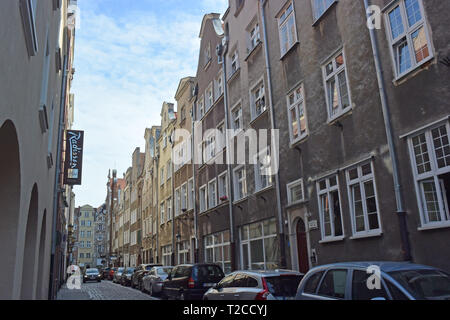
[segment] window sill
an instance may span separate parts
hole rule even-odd
[[[436,229],[450,228],[450,221],[446,221],[446,222],[437,223],[433,224],[428,224],[418,228],[418,231],[437,230]]]
[[[227,81],[227,83],[229,83],[233,81],[240,73],[241,68],[239,67],[238,69],[231,74]]]
[[[336,122],[337,122],[346,116],[350,114],[353,109],[353,106],[350,106],[343,110],[339,115],[332,117],[333,118],[328,117],[327,124],[332,125],[336,124]]]
[[[294,141],[291,140],[290,145],[291,148],[294,148],[299,145],[306,141],[309,136],[309,134],[307,133],[305,134],[298,139]]]
[[[308,199],[304,199],[304,200],[297,201],[292,203],[287,204],[285,207],[285,209],[290,209],[307,204],[309,201]]]
[[[342,241],[344,240],[345,236],[338,236],[340,237],[328,238],[324,239],[319,241],[320,244],[330,243]]]
[[[233,204],[233,205],[237,205],[246,201],[247,199],[248,201],[248,196],[246,196],[242,198],[234,201]]]
[[[319,17],[315,19],[312,25],[313,27],[317,26],[326,15],[330,12],[333,7],[337,4],[338,0],[335,0]],[[314,8],[313,9],[314,11]]]
[[[273,189],[274,188],[273,184],[258,190],[253,193],[255,194],[253,195],[258,196],[268,191]]]
[[[270,107],[266,106],[266,109],[258,115],[251,119],[253,120],[250,121],[250,125],[254,125],[255,123],[256,122],[266,114],[268,113],[269,108]]]
[[[416,66],[407,71],[402,74],[398,75],[396,75],[393,81],[394,86],[395,85],[399,85],[407,80],[406,78],[409,76],[412,76],[425,69],[430,63],[434,58],[434,55],[432,55],[426,59]]]
[[[280,60],[284,60],[284,59],[290,52],[294,50],[300,42],[297,39],[297,41],[293,43],[291,47],[284,53],[281,55]]]
[[[262,42],[260,39],[258,43],[256,46],[251,49],[249,49],[248,53],[244,60],[245,61],[247,62],[257,51],[259,51],[258,49],[262,47]]]
[[[372,232],[357,234],[349,238],[352,240],[353,240],[368,238],[378,237],[382,236],[383,233],[380,231],[376,231],[378,232]]]

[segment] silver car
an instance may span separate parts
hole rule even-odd
[[[123,267],[119,267],[116,271],[113,276],[113,283],[120,283],[122,275],[122,271],[123,272],[125,268]]]
[[[215,286],[209,289],[204,295],[203,300],[294,300],[298,286],[304,275],[296,271],[286,270],[273,270],[271,271],[237,271],[230,274],[225,277]]]
[[[147,275],[143,277],[142,282],[143,283],[142,290],[144,292],[148,292],[152,296],[156,295],[161,293],[163,284],[163,281],[167,278],[173,267],[169,266],[158,266],[152,268]]]

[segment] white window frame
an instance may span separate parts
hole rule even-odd
[[[208,206],[207,197],[207,193],[208,193],[207,189],[207,185],[205,184],[199,188],[199,212],[201,213],[207,211],[207,204]],[[204,192],[204,194],[202,197],[202,192]]]
[[[311,0],[312,2],[313,14],[313,18],[314,22],[318,21],[332,6],[334,3],[338,1],[339,0]],[[318,13],[317,1],[322,1],[324,5],[323,7],[323,11],[319,12]],[[331,2],[327,4],[327,1],[331,1]]]
[[[227,260],[225,260],[225,249],[227,246],[230,251],[230,259],[231,259],[231,252],[230,241],[225,242],[224,238],[224,234],[230,231],[224,231],[218,233],[206,235],[204,238],[204,248],[205,262],[210,263],[214,263],[220,265],[225,273],[225,264],[231,264],[231,260]],[[221,248],[221,253],[222,259],[220,260],[216,258],[216,248]],[[207,251],[212,249],[212,262],[207,261]],[[220,242],[215,242],[216,236],[220,238]],[[208,244],[208,238],[211,239],[211,244]]]
[[[23,25],[25,33],[25,38],[29,56],[34,56],[37,54],[39,46],[38,44],[36,22],[36,12],[37,0],[20,0],[20,7],[22,15]]]
[[[192,178],[188,180],[188,210],[192,210],[194,206],[195,196],[195,190],[193,178]]]
[[[164,201],[160,203],[160,223],[161,225],[165,223],[165,201]]]
[[[264,113],[268,108],[268,100],[266,96],[266,86],[264,77],[263,75],[250,89],[250,101],[251,113],[252,121],[256,119]],[[260,112],[258,113],[257,114],[256,105],[256,101],[260,100],[264,98],[264,107],[262,107]],[[261,94],[261,87],[263,87],[263,94]],[[258,96],[255,95],[256,91],[258,91]]]
[[[165,182],[164,177],[164,167],[163,165],[160,169],[160,186],[163,186]]]
[[[167,217],[167,221],[171,221],[173,217],[172,204],[172,197],[170,197],[166,200],[167,206],[166,204]]]
[[[322,65],[322,69],[324,86],[326,98],[328,119],[329,122],[334,120],[340,117],[352,109],[352,104],[351,91],[348,77],[347,66],[347,59],[344,50],[340,50]],[[328,86],[329,81],[333,80],[334,79],[338,94],[338,101],[339,105],[337,109],[335,114],[332,114],[332,101],[330,101]],[[345,77],[349,104],[350,105],[343,109],[342,101],[341,84],[339,80],[339,75],[344,71]],[[337,67],[336,58],[342,54],[344,62],[341,66]],[[333,68],[333,72],[328,76],[327,73],[326,66],[332,61]]]
[[[205,99],[203,95],[202,95],[199,100],[198,106],[199,118],[200,119],[202,119],[204,117],[205,113]]]
[[[190,241],[188,240],[180,242],[179,242],[177,246],[178,248],[178,264],[186,264],[190,262],[188,258],[188,256],[190,253]]]
[[[222,68],[218,73],[218,74],[214,82],[214,103],[221,97],[224,92],[223,83],[223,73]]]
[[[171,245],[161,246],[162,256],[162,264],[165,265],[171,265],[172,263],[172,247]]]
[[[232,124],[232,128],[235,132],[236,133],[241,131],[242,129],[243,131],[243,118],[242,103],[240,99],[232,108],[231,111]],[[235,124],[236,122],[237,119],[239,123],[239,128],[236,128]],[[241,111],[238,113],[238,117],[235,117],[235,114],[238,109]]]
[[[408,136],[408,144],[410,159],[413,170],[413,175],[415,182],[416,197],[418,202],[421,224],[420,230],[422,230],[445,227],[450,227],[450,216],[448,200],[443,197],[442,190],[442,185],[438,177],[440,175],[446,174],[450,172],[450,166],[439,168],[437,164],[436,155],[432,135],[432,131],[445,125],[447,131],[447,135],[450,140],[450,123],[446,121],[428,127],[420,131]],[[429,221],[429,217],[423,199],[423,191],[422,182],[426,180],[433,180],[439,206],[439,210],[441,221],[431,222]],[[413,144],[413,138],[425,134],[427,153],[428,153],[431,170],[420,174],[417,169],[416,157]]]
[[[350,211],[351,220],[352,226],[352,233],[354,237],[363,236],[380,235],[382,231],[380,212],[380,205],[379,207],[377,188],[375,178],[373,161],[360,163],[356,166],[351,167],[346,170],[346,176],[347,188]],[[378,229],[370,229],[369,224],[369,218],[367,210],[365,184],[370,181],[371,181],[373,185],[376,205],[377,209]],[[357,185],[360,187],[362,207],[363,208],[364,224],[364,231],[357,231],[356,226],[356,217],[353,189],[352,187]],[[369,164],[371,169],[371,173],[364,175],[362,171],[362,167]],[[350,178],[350,171],[357,169],[358,177],[353,179]]]
[[[217,182],[216,178],[215,178],[208,182],[208,210],[216,207],[218,202],[217,191]]]
[[[215,158],[217,154],[216,133],[217,132],[211,132],[205,139],[204,146],[204,150],[205,162],[207,162]]]
[[[234,180],[234,191],[235,195],[234,196],[235,202],[246,198],[248,194],[247,185],[246,169],[244,165],[241,165],[233,169],[233,173],[234,177],[233,182]],[[244,191],[242,197],[239,195],[240,191],[239,184],[242,183]],[[243,170],[243,178],[239,179],[238,176],[238,172],[240,171]]]
[[[167,163],[166,168],[167,166],[167,174],[166,181],[170,180],[172,176],[171,164],[171,160],[168,160]]]
[[[228,201],[230,197],[228,190],[229,190],[228,184],[228,180],[227,171],[225,171],[219,175],[218,178],[218,198],[220,203],[222,203]],[[227,198],[227,200],[219,200],[224,196],[228,197]],[[225,179],[225,183],[222,183],[222,179],[224,178]]]
[[[188,210],[188,183],[186,182],[182,184],[180,190],[180,209],[181,213],[183,213]]]
[[[254,173],[255,175],[255,193],[271,187],[273,184],[273,170],[271,156],[271,150],[269,146],[258,153],[255,157]],[[270,165],[260,163],[260,158],[268,156],[270,160]],[[266,171],[267,169],[271,175],[262,175],[261,172],[262,170]],[[263,181],[266,180],[262,178],[267,176],[267,184],[263,186]]]
[[[240,68],[239,57],[239,53],[237,47],[232,53],[230,56],[231,64],[230,62],[231,70],[231,76],[235,74]]]
[[[292,205],[296,204],[301,203],[305,200],[305,196],[304,183],[303,178],[302,178],[295,181],[291,182],[286,185],[287,193],[288,205]],[[291,193],[291,190],[296,187],[297,187],[301,185],[302,193],[301,199],[293,201]]]
[[[258,45],[261,41],[261,37],[260,30],[259,21],[255,18],[254,20],[249,26],[247,30],[248,40],[248,53],[250,53],[254,48],[258,46]]]
[[[342,202],[340,188],[339,175],[335,174],[321,179],[316,182],[316,186],[318,203],[320,222],[321,238],[321,242],[324,242],[341,240],[345,238],[345,232],[343,220]],[[335,234],[336,230],[333,218],[334,214],[332,206],[331,195],[333,191],[338,191],[339,203],[340,207],[341,221],[342,235],[336,236]],[[331,235],[326,237],[325,233],[325,228],[324,213],[322,209],[321,200],[321,195],[327,195],[328,201],[330,205],[330,221]],[[324,180],[326,181],[326,189],[320,191],[320,182]],[[334,177],[336,178],[336,186],[330,186],[330,179]]]
[[[180,206],[181,198],[181,187],[175,189],[174,198],[175,204],[174,208],[175,212],[175,216],[179,216],[181,212]],[[177,200],[180,199],[180,201]]]
[[[295,11],[294,2],[290,1],[280,13],[277,17],[278,25],[279,36],[280,46],[280,53],[282,58],[298,41],[297,28],[295,16]],[[294,28],[294,34],[291,33],[289,28],[290,26]],[[287,42],[283,42],[284,38]]]
[[[388,11],[386,11],[384,17],[385,17],[386,33],[390,48],[390,52],[394,70],[395,80],[398,80],[406,75],[410,73],[429,61],[434,58],[434,48],[431,39],[430,32],[423,5],[422,0],[418,0],[422,19],[416,22],[413,26],[409,26],[405,4],[404,0],[397,0],[396,2],[392,3]],[[418,63],[416,62],[413,42],[412,37],[413,33],[421,28],[424,29],[429,52],[429,56]],[[399,45],[405,41],[408,45],[411,65],[411,67],[403,72],[400,72],[397,50]],[[401,34],[394,39],[393,36],[390,21],[389,14],[398,7],[400,8],[402,22],[404,30]]]
[[[288,117],[289,125],[290,141],[291,145],[303,140],[308,136],[309,132],[308,119],[306,110],[305,99],[304,85],[302,84],[297,87],[291,92],[286,97],[287,101]],[[291,111],[295,109],[297,128],[298,126],[298,137],[294,139],[294,134],[292,126],[293,122]],[[301,111],[303,115],[306,127],[304,132],[302,134],[301,125]],[[296,94],[299,89],[301,90],[301,96],[299,99]],[[294,100],[291,105],[290,97],[294,94]],[[303,110],[301,110],[302,106]]]
[[[211,82],[208,86],[205,91],[205,113],[209,111],[214,104],[214,96],[213,83]]]

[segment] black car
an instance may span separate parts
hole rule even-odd
[[[163,283],[162,294],[162,299],[168,299],[172,298],[182,300],[201,300],[203,296],[209,289],[217,284],[225,276],[222,268],[215,264],[196,264],[192,265],[179,265],[174,268]]]
[[[83,279],[83,283],[85,283],[89,281],[92,281],[101,282],[101,274],[100,274],[98,269],[94,268],[88,268],[90,269],[86,269],[86,271],[84,274]]]
[[[101,272],[101,275],[103,280],[108,279],[109,273],[109,272],[111,268],[107,267],[108,268],[104,268]]]
[[[126,267],[123,271],[121,276],[120,283],[121,284],[124,286],[130,286],[131,284],[131,278],[134,272],[135,268],[133,267]]]
[[[135,270],[131,278],[131,287],[134,288],[138,288],[140,291],[142,288],[142,280],[144,276],[146,276],[151,269],[156,266],[162,266],[159,264],[140,264]]]

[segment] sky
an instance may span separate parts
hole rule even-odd
[[[74,187],[76,207],[87,204],[98,207],[105,202],[107,177],[109,169],[117,169],[119,179],[131,164],[131,156],[136,147],[140,147],[143,153],[145,149],[144,133],[146,128],[160,124],[160,111],[164,101],[175,102],[174,96],[180,79],[187,76],[195,76],[200,42],[199,35],[203,14],[214,12],[224,14],[229,0],[78,0],[79,14],[78,26],[76,30],[74,67],[76,71],[71,91],[75,96],[75,118],[73,130],[85,130],[83,162],[82,185]]]

